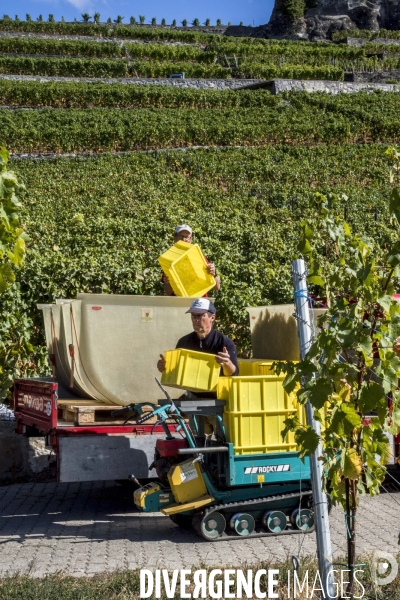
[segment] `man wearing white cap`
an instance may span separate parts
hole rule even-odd
[[[174,234],[174,243],[177,243],[179,241],[183,241],[187,243],[192,243],[193,235],[192,229],[188,224],[183,224],[176,227]],[[212,274],[215,280],[215,287],[210,291],[218,291],[220,288],[220,278],[216,274],[216,269],[214,264],[209,262],[205,256],[207,264],[207,271]],[[171,296],[175,295],[173,290],[168,280],[168,277],[163,273],[161,280],[164,286],[164,290],[167,296]],[[209,296],[206,293],[205,297]]]
[[[238,367],[236,349],[234,342],[228,337],[213,329],[216,313],[215,305],[208,298],[199,298],[194,301],[187,312],[191,314],[193,332],[181,338],[177,343],[176,348],[196,351],[215,355],[215,360],[221,367],[221,375],[230,376],[238,375]],[[157,367],[160,372],[164,371],[166,365],[164,357],[160,354],[160,359],[157,364]]]

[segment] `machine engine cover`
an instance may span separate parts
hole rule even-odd
[[[168,478],[174,498],[177,503],[185,503],[199,498],[207,494],[207,490],[200,467],[198,462],[193,462],[193,458],[172,467],[168,475]]]
[[[157,439],[156,444],[156,449],[161,457],[173,457],[178,456],[178,449],[185,448],[187,447],[187,443],[185,439],[170,439],[172,440],[164,439]]]
[[[158,512],[163,507],[167,506],[172,503],[174,499],[172,493],[168,490],[161,488],[161,486],[154,482],[152,482],[136,490],[133,495],[135,504],[138,509],[144,512]]]

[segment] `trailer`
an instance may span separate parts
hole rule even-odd
[[[189,298],[79,294],[77,299],[61,299],[50,305],[38,305],[43,314],[49,361],[53,372],[51,377],[18,379],[14,380],[14,407],[17,433],[32,437],[45,436],[46,446],[54,452],[52,471],[59,482],[127,480],[132,472],[145,479],[155,476],[155,471],[151,467],[156,441],[164,432],[154,419],[141,426],[129,415],[117,419],[111,414],[118,408],[132,402],[144,402],[157,403],[160,391],[155,381],[157,360],[160,353],[174,345],[178,338],[190,331],[191,326],[190,317],[184,313],[193,301]],[[173,421],[167,424],[172,433],[176,430],[177,424]],[[183,393],[177,390],[171,395],[175,398]]]
[[[111,414],[118,406],[98,403],[72,395],[60,384],[50,378],[15,379],[14,386],[14,399],[16,426],[17,433],[32,437],[45,437],[47,447],[52,449],[54,456],[52,471],[58,482],[71,482],[121,480],[128,480],[132,472],[145,479],[155,476],[155,471],[149,468],[153,460],[154,446],[157,440],[163,433],[162,427],[152,422],[142,425],[127,422],[123,419],[112,418]],[[176,430],[176,424],[168,424],[172,433]]]

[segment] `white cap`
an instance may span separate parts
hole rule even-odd
[[[185,224],[183,224],[176,227],[175,231],[175,235],[176,235],[183,231],[188,231],[191,235],[192,233],[192,229],[189,225]]]
[[[208,312],[213,313],[211,314],[216,314],[216,309],[213,303],[209,299],[205,298],[199,298],[194,301],[189,309],[186,313],[195,313],[202,314]]]

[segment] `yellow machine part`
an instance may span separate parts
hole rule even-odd
[[[195,510],[201,507],[209,504],[215,500],[212,496],[206,495],[206,496],[199,498],[196,500],[182,504],[173,504],[161,510],[162,513],[168,516],[174,514],[191,510]]]
[[[199,499],[207,494],[207,490],[199,464],[191,459],[188,460],[175,466],[172,466],[168,474],[169,483],[176,503],[180,504],[190,502]]]
[[[154,493],[159,491],[161,489],[159,485],[155,483],[151,483],[142,487],[135,491],[133,495],[134,497],[134,501],[135,505],[139,508],[145,508],[145,501],[146,497]]]

